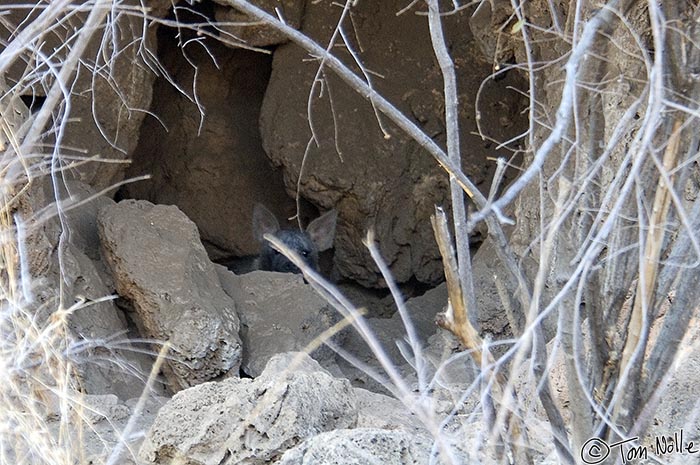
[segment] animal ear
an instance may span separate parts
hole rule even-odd
[[[309,235],[319,251],[323,251],[329,249],[333,246],[337,219],[337,211],[333,209],[317,218],[310,223],[306,229],[306,231]]]
[[[264,241],[263,234],[274,234],[281,229],[278,221],[274,214],[267,209],[266,207],[259,203],[255,203],[253,211],[252,228],[254,237],[258,242],[263,243]]]

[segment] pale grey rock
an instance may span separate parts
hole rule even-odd
[[[80,350],[74,352],[73,359],[81,381],[81,385],[86,392],[95,395],[113,393],[123,400],[140,395],[144,387],[144,380],[149,372],[152,361],[148,355],[136,351],[129,341],[129,327],[121,310],[117,308],[112,300],[93,302],[111,295],[112,291],[104,282],[98,270],[99,262],[93,261],[69,242],[63,255],[63,281],[64,290],[77,301],[86,301],[83,305],[73,311],[67,323],[75,342],[81,346]]]
[[[238,334],[239,324],[233,300],[222,290],[214,268],[201,244],[196,226],[177,207],[152,204],[146,201],[124,201],[101,210],[98,221],[103,253],[112,272],[118,293],[132,302],[137,322],[144,336],[172,343],[171,359],[164,365],[164,371],[175,391],[224,375],[237,375],[241,357],[241,346]]]
[[[91,424],[95,424],[102,421],[106,421],[123,420],[129,417],[130,411],[129,407],[120,403],[116,395],[107,394],[109,395],[92,395],[84,396],[82,401],[73,406],[73,410],[79,411],[80,418],[86,422]]]
[[[354,391],[357,398],[358,412],[358,417],[357,428],[377,428],[391,430],[402,430],[414,434],[420,434],[427,435],[428,431],[421,423],[417,416],[411,412],[409,408],[397,399],[381,394],[372,392],[361,388],[355,388]]]
[[[60,415],[52,416],[45,425],[50,435],[55,438],[69,436],[80,439],[80,451],[75,450],[77,442],[73,444],[73,452],[81,455],[83,463],[107,463],[107,459],[112,456],[116,459],[113,463],[121,465],[137,464],[134,456],[143,441],[145,433],[151,426],[159,409],[164,405],[167,399],[156,396],[147,396],[142,407],[137,412],[136,405],[139,399],[133,399],[123,402],[111,395],[103,396],[84,395],[73,391],[71,407],[75,412],[68,418],[61,419]],[[19,463],[11,460],[5,463]],[[125,430],[129,424],[129,431]]]
[[[99,210],[106,206],[115,204],[114,200],[104,195],[97,195],[97,191],[86,183],[75,180],[71,180],[59,185],[62,189],[61,196],[67,208],[65,213],[71,242],[91,259],[97,261],[101,260],[99,232],[97,226],[97,217]]]
[[[655,438],[666,438],[667,443],[675,436],[680,442],[680,433],[683,432],[683,440],[685,447],[692,441],[695,445],[692,450],[697,450],[700,442],[700,406],[697,401],[700,396],[700,385],[697,374],[700,369],[700,329],[695,325],[688,330],[673,364],[669,369],[667,384],[663,383],[658,387],[660,393],[658,406],[652,414],[653,418],[649,420],[649,428],[645,436],[645,445],[654,442]],[[688,456],[680,453],[668,462],[675,464],[687,463]]]
[[[320,434],[304,442],[298,446],[286,452],[276,464],[281,465],[412,465],[428,465],[431,449],[431,440],[425,436],[412,435],[403,431],[368,428],[358,428],[332,431]]]
[[[334,378],[304,353],[285,353],[272,358],[261,375],[256,380],[231,378],[218,382],[210,382],[179,392],[162,408],[139,453],[140,461],[149,464],[200,464],[204,465],[265,464],[273,462],[286,451],[321,432],[353,427],[357,422],[357,409],[354,391],[347,380]]]

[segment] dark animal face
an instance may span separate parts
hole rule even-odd
[[[283,242],[286,246],[299,255],[313,270],[318,270],[318,253],[331,248],[333,244],[337,214],[336,210],[331,210],[310,223],[305,231],[284,229],[280,229],[279,223],[274,215],[261,204],[256,204],[253,211],[253,231],[255,238],[263,245],[259,259],[259,269],[266,271],[297,273],[302,272],[282,254],[274,249],[264,238],[264,234],[270,234],[275,236]]]
[[[318,250],[307,233],[294,230],[279,230],[274,235],[293,251],[300,255],[309,266],[314,270],[318,270]],[[292,262],[266,242],[263,246],[260,256],[260,269],[266,271],[270,271],[292,273],[298,273],[302,272]]]

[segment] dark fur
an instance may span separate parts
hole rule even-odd
[[[256,204],[253,213],[253,230],[255,238],[261,243],[262,247],[258,265],[260,270],[291,273],[301,273],[299,269],[282,254],[274,249],[264,238],[264,234],[271,234],[278,238],[289,248],[301,256],[312,269],[318,270],[319,253],[332,247],[337,217],[336,210],[331,210],[310,223],[305,231],[290,229],[281,229],[277,220],[271,212],[261,204]]]
[[[279,239],[289,248],[300,255],[309,266],[314,270],[318,270],[318,250],[307,233],[296,230],[280,230],[274,235]],[[267,241],[262,246],[259,265],[261,270],[270,271],[292,273],[301,273],[300,269],[298,268],[282,254],[274,249]]]

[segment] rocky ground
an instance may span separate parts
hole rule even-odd
[[[120,444],[120,463],[260,464],[264,463],[295,464],[373,463],[368,458],[391,464],[430,463],[430,457],[451,457],[461,463],[485,460],[479,448],[482,424],[477,392],[469,393],[477,371],[469,358],[462,354],[454,336],[434,326],[434,316],[447,302],[444,285],[406,302],[407,311],[422,347],[423,374],[419,378],[399,313],[365,320],[386,353],[387,360],[404,384],[389,379],[378,358],[355,329],[342,329],[327,340],[365,368],[354,366],[317,338],[343,318],[298,275],[258,271],[239,275],[209,261],[195,226],[178,208],[131,200],[118,203],[98,197],[70,218],[74,241],[86,250],[69,247],[76,276],[84,291],[98,294],[113,286],[122,298],[118,305],[106,304],[98,320],[93,312],[77,312],[71,323],[85,333],[105,336],[130,329],[144,337],[171,342],[171,357],[164,363],[163,377],[143,394],[143,405],[138,404],[152,358],[124,346],[118,355],[134,369],[131,373],[116,365],[83,363],[82,382],[90,394],[86,396],[87,453],[102,458]],[[661,433],[672,427],[692,431],[697,427],[675,423],[672,412],[681,404],[691,408],[693,388],[686,385],[699,361],[692,350],[671,381],[669,391],[680,395],[661,399],[657,427]],[[528,422],[537,434],[530,438],[539,461],[553,461],[544,413],[534,403]],[[555,389],[566,416],[567,396],[558,362],[552,368]],[[89,188],[76,184],[73,191],[87,193]],[[116,434],[128,426],[128,436]],[[441,452],[438,437],[446,442]],[[377,306],[390,304],[374,299]]]
[[[448,306],[443,266],[430,221],[437,205],[450,209],[449,176],[426,150],[329,71],[319,73],[319,61],[264,24],[241,25],[242,16],[224,0],[178,3],[150,1],[147,28],[138,14],[116,15],[109,54],[97,36],[86,45],[84,65],[71,87],[73,100],[67,104],[58,164],[50,153],[35,172],[12,168],[30,181],[11,210],[25,245],[12,251],[27,273],[31,327],[65,317],[68,360],[75,390],[46,400],[46,422],[56,436],[78,438],[86,463],[183,464],[461,464],[511,460],[510,450],[484,448],[488,442],[478,367],[452,334],[435,326],[435,316]],[[495,194],[513,179],[519,167],[527,133],[528,76],[502,67],[516,61],[546,62],[547,83],[562,83],[560,62],[569,55],[567,40],[524,57],[509,2],[495,1],[487,8],[462,8],[443,18],[443,28],[458,79],[461,169],[485,195],[490,191],[499,156],[511,166],[492,188]],[[352,2],[352,39],[332,50],[440,146],[447,143],[442,71],[435,61],[425,14],[399,14],[407,1]],[[300,275],[256,271],[255,259],[260,249],[252,228],[254,205],[263,203],[284,226],[301,230],[325,211],[338,212],[332,251],[321,256],[320,272],[364,315],[362,326],[348,323],[358,315],[343,313],[339,297],[321,293]],[[507,313],[519,287],[483,228],[470,234],[477,311],[473,322],[498,355],[513,344],[511,327],[523,323]],[[696,414],[698,355],[696,335],[689,335],[666,382],[666,394],[648,405],[658,406],[647,438],[683,429],[688,440],[700,437]],[[557,182],[533,184],[503,214],[516,223],[505,233],[526,279],[538,280],[543,199],[552,200]],[[320,44],[328,43],[342,12],[336,2],[287,0],[259,3]],[[536,463],[557,463],[550,428],[538,399],[536,383],[516,384],[524,443]],[[566,420],[571,415],[560,346],[548,344],[554,401]],[[385,280],[363,243],[372,229],[382,256],[405,299],[405,314],[401,315]],[[577,246],[565,247],[545,278],[544,295],[568,279],[579,256]],[[26,83],[28,104],[11,113],[19,128],[37,113],[47,85],[39,79]],[[82,11],[44,37],[48,55],[62,51],[70,35],[85,22]],[[10,41],[25,22],[25,9],[3,13],[2,43]],[[560,89],[551,84],[555,98],[543,91],[537,115],[549,129],[548,114],[555,115]],[[615,100],[595,104],[618,110],[597,131],[611,133],[628,108]],[[543,168],[555,179],[570,153],[563,145]],[[7,71],[9,82],[22,82],[25,66]],[[604,98],[637,98],[635,93],[616,89]],[[69,427],[62,421],[71,408],[82,421]],[[532,380],[535,367],[524,361],[521,378]],[[555,317],[543,322],[548,337],[557,331]],[[572,173],[591,163],[588,152]],[[528,143],[540,143],[543,134],[531,133]],[[142,2],[123,2],[136,11]],[[619,56],[637,56],[620,47]],[[156,356],[167,342],[165,358]],[[545,25],[551,18],[531,17]],[[206,21],[226,21],[216,28]],[[676,420],[678,411],[693,413]]]

